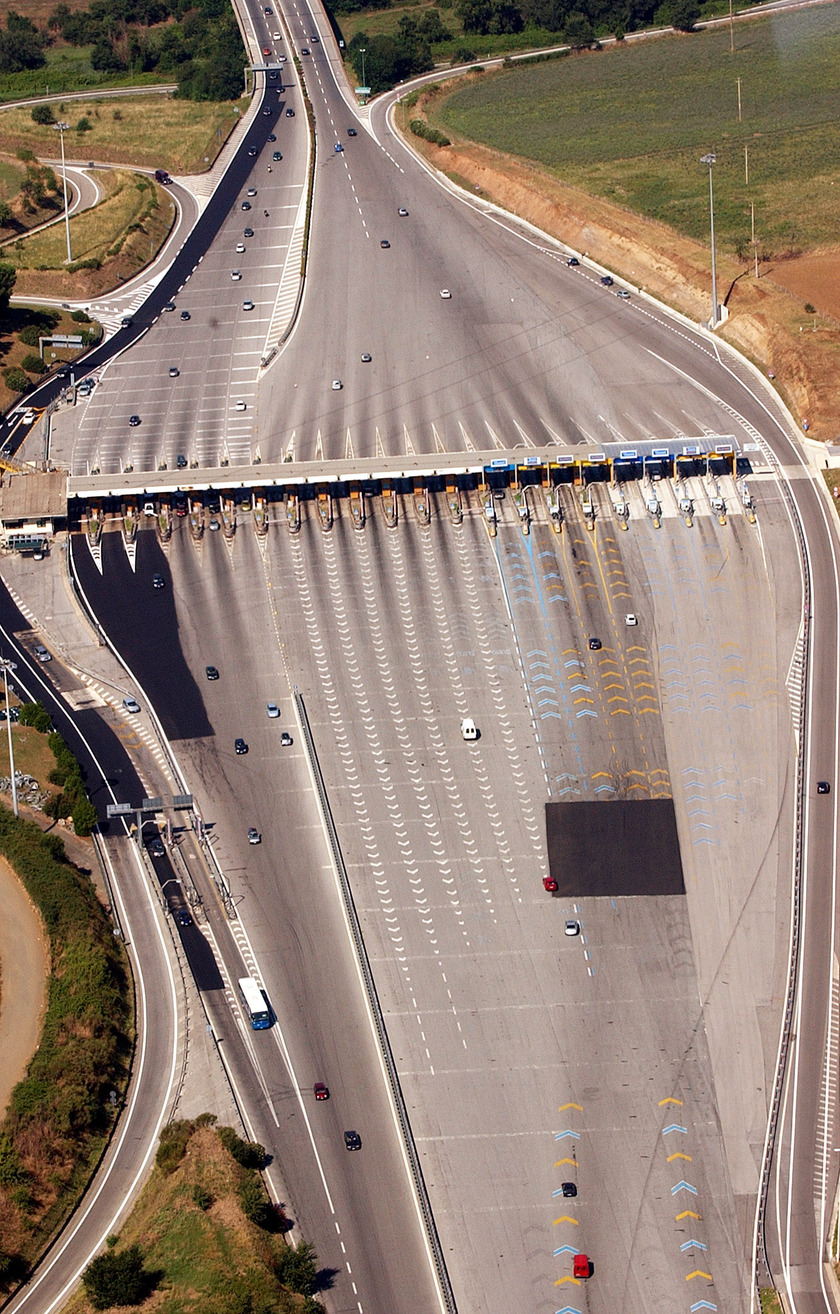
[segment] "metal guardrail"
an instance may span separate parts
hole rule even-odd
[[[399,1124],[416,1194],[430,1247],[445,1307],[449,1314],[457,1314],[457,1309],[405,1103],[361,929],[343,857],[302,695],[295,689],[294,699],[317,790],[318,800],[336,870],[371,1013]]]
[[[757,1296],[760,1289],[759,1261],[763,1262],[768,1281],[775,1286],[767,1252],[766,1223],[767,1205],[773,1159],[775,1153],[779,1114],[787,1070],[791,1032],[800,968],[802,866],[805,796],[805,765],[804,758],[805,724],[808,702],[808,668],[812,587],[805,534],[795,499],[788,483],[781,471],[779,462],[769,445],[761,440],[762,449],[779,477],[778,481],[797,539],[803,579],[803,609],[802,696],[799,703],[797,734],[797,762],[793,879],[791,950],[784,1016],[761,1174],[756,1222],[756,1252],[753,1278]]]

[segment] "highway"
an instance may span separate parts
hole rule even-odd
[[[98,617],[151,696],[230,880],[242,935],[208,913],[229,976],[246,942],[279,1017],[275,1033],[249,1040],[255,1119],[293,1188],[295,1217],[336,1275],[328,1309],[431,1310],[441,1306],[357,974],[291,694],[297,689],[306,706],[457,1308],[490,1311],[751,1309],[755,1212],[787,980],[797,789],[794,727],[805,687],[800,969],[767,1221],[769,1268],[799,1314],[827,1308],[820,1262],[836,1182],[834,1057],[836,791],[816,797],[816,779],[837,782],[837,561],[831,514],[790,436],[787,418],[750,369],[702,334],[639,298],[624,302],[587,267],[567,267],[562,251],[448,193],[393,138],[381,112],[356,120],[334,78],[336,58],[323,17],[293,3],[287,17],[313,103],[318,145],[308,272],[301,310],[286,346],[261,367],[280,280],[275,194],[241,283],[229,277],[244,190],[253,177],[263,206],[266,145],[206,211],[208,252],[176,299],[193,317],[144,310],[136,344],[112,363],[73,428],[72,469],[154,468],[180,454],[206,471],[227,459],[324,461],[401,453],[659,442],[672,448],[729,441],[752,455],[753,525],[731,476],[720,476],[727,514],[712,514],[709,484],[698,470],[685,484],[695,512],[687,525],[671,487],[626,485],[631,515],[624,530],[606,487],[594,487],[595,529],[585,528],[579,492],[565,486],[559,535],[535,497],[531,533],[522,534],[510,490],[497,501],[498,534],[488,535],[481,498],[465,488],[463,523],[454,524],[439,493],[426,526],[401,494],[395,530],[372,495],[364,529],[355,528],[342,501],[327,534],[307,503],[297,536],[276,518],[262,540],[243,514],[232,545],[219,533],[193,543],[183,521],[164,552],[151,532],[141,532],[135,573],[116,534],[104,534],[101,576],[80,538],[73,552]],[[549,897],[545,803],[674,798],[685,892],[627,894],[621,845],[613,847],[614,893]],[[269,186],[303,188],[305,140],[283,109],[285,180]],[[577,1250],[594,1261],[586,1286],[571,1275]],[[796,518],[804,529],[809,594],[803,592]],[[347,1154],[341,1132],[358,1129],[363,1150]],[[662,498],[661,524],[644,507],[651,490]],[[474,717],[481,738],[461,739],[462,717]],[[325,1107],[310,1097],[316,1079],[332,1090]],[[262,845],[247,845],[247,826],[261,829]]]

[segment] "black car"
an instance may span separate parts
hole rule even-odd
[[[177,910],[175,915],[177,924],[182,927],[187,927],[193,925],[193,920],[189,911],[185,908],[181,908]]]
[[[139,426],[141,422],[141,418],[136,414],[130,416],[129,423],[130,427],[135,427]]]
[[[290,107],[285,110],[286,117],[291,118],[295,117],[295,112],[293,108]]]
[[[262,112],[264,116],[271,116],[272,111],[269,107],[265,107]]]
[[[163,305],[163,312],[173,312],[176,308],[174,303],[170,302]]]
[[[279,150],[275,150],[272,157],[274,162],[279,162],[283,158],[282,154]]]
[[[562,1193],[563,1197],[568,1198],[577,1197],[577,1188],[574,1182],[563,1182],[561,1185]]]
[[[354,127],[347,128],[347,134],[349,137],[353,137],[357,136],[357,131]]]
[[[250,211],[252,207],[249,201],[246,200],[242,202],[241,207],[242,211]]]
[[[301,54],[303,55],[307,55],[307,57],[310,53],[310,49],[306,47],[302,47],[301,50]]]
[[[165,850],[163,842],[159,836],[153,836],[147,843],[147,847],[149,852],[152,857],[161,858],[165,856]]]
[[[256,147],[250,147],[247,153],[249,157],[256,157],[258,153]]]
[[[348,1151],[360,1150],[362,1145],[361,1137],[357,1131],[353,1130],[349,1130],[344,1132],[344,1138],[345,1146]]]
[[[268,140],[269,143],[273,143],[276,142],[276,135],[272,133],[272,134],[269,135]]]
[[[130,328],[133,324],[133,319],[130,317],[124,317],[121,321],[121,328]]]
[[[239,755],[244,755],[248,753],[248,746],[246,742],[243,738],[237,738],[234,745],[236,754]]]
[[[821,795],[826,795],[830,793],[830,782],[823,780],[817,782],[817,793]]]
[[[252,238],[254,235],[254,230],[250,227],[246,227],[244,230],[244,238]]]
[[[579,258],[572,256],[567,259],[566,264],[570,267],[579,267],[580,263]]]
[[[390,249],[390,242],[386,239],[382,239],[380,242],[380,247],[383,249]]]
[[[161,589],[165,588],[165,582],[163,576],[158,573],[154,573],[152,580],[153,588],[157,589]]]
[[[176,465],[178,469],[183,469],[187,467],[187,459],[185,455],[179,452],[176,457]]]
[[[600,279],[601,285],[609,287],[613,286],[614,282],[613,278],[609,275],[603,275]]]
[[[206,678],[211,681],[215,681],[220,678],[218,669],[212,665],[208,665],[205,670]]]
[[[182,310],[180,317],[182,321],[189,321],[191,318],[190,312],[187,310]]]
[[[589,649],[593,651],[597,651],[601,650],[602,646],[602,642],[598,637],[594,637],[589,639]]]

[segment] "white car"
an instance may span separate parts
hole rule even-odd
[[[248,299],[243,302],[243,311],[252,311],[255,307],[255,306],[252,300]]]
[[[231,271],[231,279],[234,281],[241,281],[241,272],[237,269]]]
[[[128,713],[133,714],[140,712],[140,707],[136,700],[132,697],[127,697],[123,699],[123,707]]]
[[[235,409],[239,412],[244,412],[247,408],[245,400],[238,400],[235,405]]]
[[[246,193],[248,197],[255,197],[257,194],[257,189],[254,187],[249,187]]]
[[[282,33],[276,30],[272,35],[272,40],[282,40]]]
[[[565,923],[564,930],[565,936],[577,936],[580,932],[580,923],[574,919],[569,919]]]
[[[143,510],[144,515],[148,517],[152,517],[156,515],[156,509],[153,502],[148,501],[144,503]]]
[[[337,391],[342,390],[343,385],[341,379],[334,379],[332,382],[332,390]]]
[[[240,253],[245,253],[246,249],[245,243],[241,242],[236,245],[236,252],[242,254]]]
[[[280,714],[279,708],[277,704],[273,702],[269,702],[267,705],[267,714],[270,719],[275,719],[279,718]]]
[[[476,740],[478,737],[478,731],[473,718],[464,718],[461,722],[461,730],[462,738],[466,741]]]
[[[632,613],[627,613],[625,616],[625,625],[629,627],[634,627],[638,625],[638,620],[636,615]]]
[[[261,841],[261,837],[260,833],[256,827],[248,827],[248,842],[252,845],[258,845]]]
[[[440,297],[443,299],[451,299],[452,294],[450,290],[446,288],[440,289]]]

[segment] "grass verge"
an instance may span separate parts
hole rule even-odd
[[[248,102],[195,102],[161,94],[115,99],[94,98],[53,104],[56,117],[69,123],[72,131],[64,135],[68,161],[126,163],[148,168],[163,167],[173,174],[201,173],[210,167]],[[8,153],[26,147],[43,159],[55,159],[60,152],[54,128],[34,123],[27,107],[4,110],[0,116],[4,147]],[[77,125],[83,120],[90,124],[89,130],[78,132]]]
[[[289,1262],[296,1254],[283,1239],[284,1218],[271,1208],[258,1173],[238,1162],[228,1146],[238,1149],[244,1145],[229,1129],[214,1127],[214,1116],[205,1114],[191,1122],[172,1123],[163,1133],[155,1167],[112,1250],[117,1254],[137,1246],[143,1258],[148,1287],[155,1290],[146,1303],[157,1311],[178,1314],[209,1310],[214,1314],[317,1314],[324,1309],[306,1289],[319,1285],[312,1260],[302,1281]],[[87,1291],[80,1289],[66,1307],[73,1314],[95,1314]],[[264,1204],[263,1226],[251,1220],[260,1201]]]
[[[9,860],[41,913],[50,942],[50,974],[47,1009],[41,1040],[25,1078],[14,1088],[10,1108],[0,1128],[0,1289],[7,1288],[27,1270],[74,1208],[105,1148],[128,1075],[133,1033],[133,1006],[127,960],[89,877],[68,862],[59,836],[44,835],[34,823],[15,818],[9,810],[0,807],[0,851]],[[110,1091],[118,1094],[112,1106]]]

